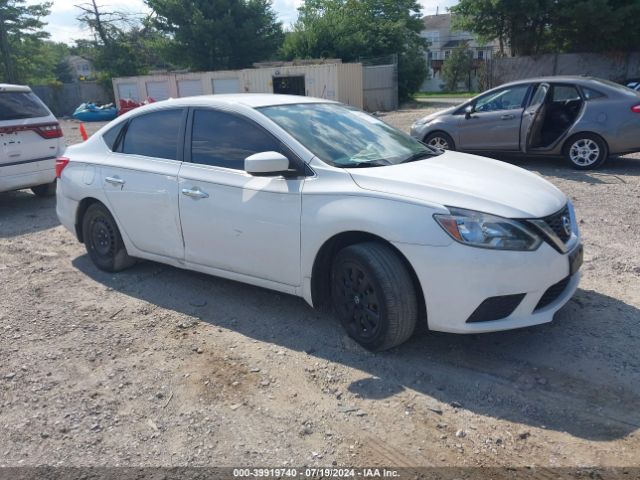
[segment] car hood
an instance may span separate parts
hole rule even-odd
[[[456,105],[433,113],[426,116],[420,118],[416,123],[423,124],[427,123],[437,118],[442,116],[451,114],[458,109],[461,105]]]
[[[470,209],[510,218],[532,218],[545,217],[558,211],[567,203],[567,197],[558,189],[550,183],[537,175],[512,165],[478,156],[454,152],[446,152],[441,155],[414,162],[390,166],[353,169],[348,170],[356,184],[363,189],[417,199],[433,204]]]

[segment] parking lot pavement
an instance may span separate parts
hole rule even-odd
[[[96,270],[80,244],[57,223],[54,198],[38,198],[25,191],[0,194],[0,465],[309,465],[478,466],[628,466],[640,464],[640,203],[640,160],[623,156],[594,172],[572,172],[559,160],[516,158],[505,160],[544,176],[568,194],[575,204],[585,245],[585,262],[580,290],[551,324],[509,332],[466,336],[422,332],[402,347],[380,354],[367,353],[343,335],[337,320],[313,310],[298,298],[145,261],[116,276]],[[385,120],[404,128],[425,111],[386,114]],[[63,122],[67,140],[75,138],[74,123]]]

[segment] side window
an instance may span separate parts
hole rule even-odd
[[[119,136],[127,122],[121,122],[121,123],[113,127],[101,136],[103,140],[111,151],[117,151],[118,147],[121,142]]]
[[[249,120],[236,115],[212,110],[194,110],[191,144],[191,162],[200,164],[224,167],[233,169],[244,170],[244,161],[246,157],[256,153],[268,151],[275,151],[283,153],[280,142],[260,127]]]
[[[172,160],[178,159],[179,136],[183,114],[182,108],[172,110],[163,110],[141,115],[132,119],[129,123],[124,139],[122,152],[126,154],[133,154]]]
[[[582,100],[576,87],[568,85],[554,85],[553,90],[553,102],[564,102],[578,100]]]
[[[508,87],[497,91],[480,98],[476,102],[475,107],[475,111],[480,112],[485,112],[517,109],[522,108],[529,85],[525,84],[526,85],[517,85],[512,87]]]
[[[586,100],[590,100],[603,97],[605,96],[601,93],[597,91],[590,88],[584,87],[582,87],[583,94]]]

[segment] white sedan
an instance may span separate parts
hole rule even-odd
[[[431,330],[460,333],[480,333],[548,323],[577,290],[583,253],[573,208],[565,195],[541,177],[502,162],[429,147],[364,112],[334,102],[298,96],[241,94],[193,97],[160,102],[134,110],[104,127],[86,142],[69,148],[57,163],[57,213],[60,221],[82,241],[96,266],[111,273],[130,267],[138,257],[223,277],[303,297],[311,306],[333,308],[349,335],[369,350],[384,350],[410,338],[418,322],[426,322]]]

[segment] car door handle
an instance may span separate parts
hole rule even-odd
[[[202,191],[197,188],[189,189],[190,188],[186,188],[181,190],[182,194],[189,197],[198,199],[203,198],[207,198],[210,196],[207,193]]]
[[[125,184],[126,182],[118,177],[106,177],[105,180],[106,182],[111,184],[114,185],[119,185],[121,186]]]
[[[503,120],[510,120],[515,118],[515,115],[511,114],[504,114],[506,115],[502,115],[501,118]]]

